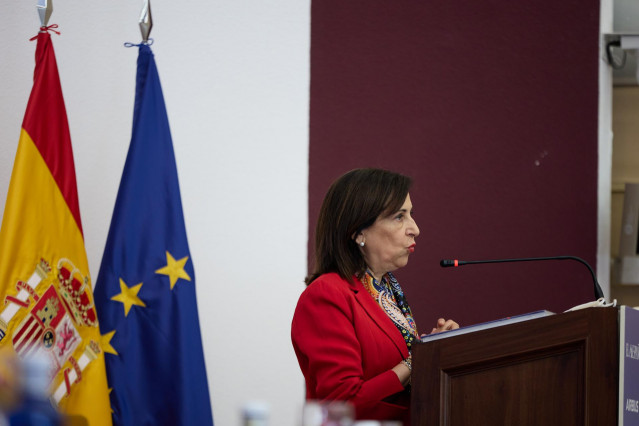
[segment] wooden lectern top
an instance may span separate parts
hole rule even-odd
[[[412,425],[468,426],[495,425],[537,426],[542,425],[616,425],[619,361],[618,308],[590,308],[531,320],[413,345],[412,353],[413,361],[411,408]]]

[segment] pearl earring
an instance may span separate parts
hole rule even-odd
[[[366,246],[365,245],[365,242],[363,241],[362,241],[358,244],[362,247]]]

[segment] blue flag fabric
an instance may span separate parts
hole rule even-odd
[[[185,229],[177,172],[168,120],[158,74],[152,51],[148,45],[141,44],[139,50],[132,137],[95,290],[95,297],[105,354],[114,425],[213,425],[196,301],[195,280]]]

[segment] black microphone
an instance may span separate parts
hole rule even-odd
[[[551,257],[520,258],[506,259],[487,260],[471,261],[461,261],[456,259],[452,260],[450,259],[444,259],[440,261],[440,267],[456,267],[469,264],[501,263],[512,262],[537,261],[554,260],[574,260],[580,262],[588,268],[592,277],[594,285],[595,299],[604,298],[603,292],[597,280],[594,272],[590,265],[584,260],[578,257],[572,256],[555,256]]]

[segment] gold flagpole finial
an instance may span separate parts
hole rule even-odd
[[[142,36],[143,43],[147,43],[149,38],[153,23],[152,20],[151,11],[150,0],[144,0],[142,9],[141,14],[139,20],[139,24]]]
[[[41,24],[41,27],[46,27],[53,11],[52,0],[38,0],[37,9]]]

